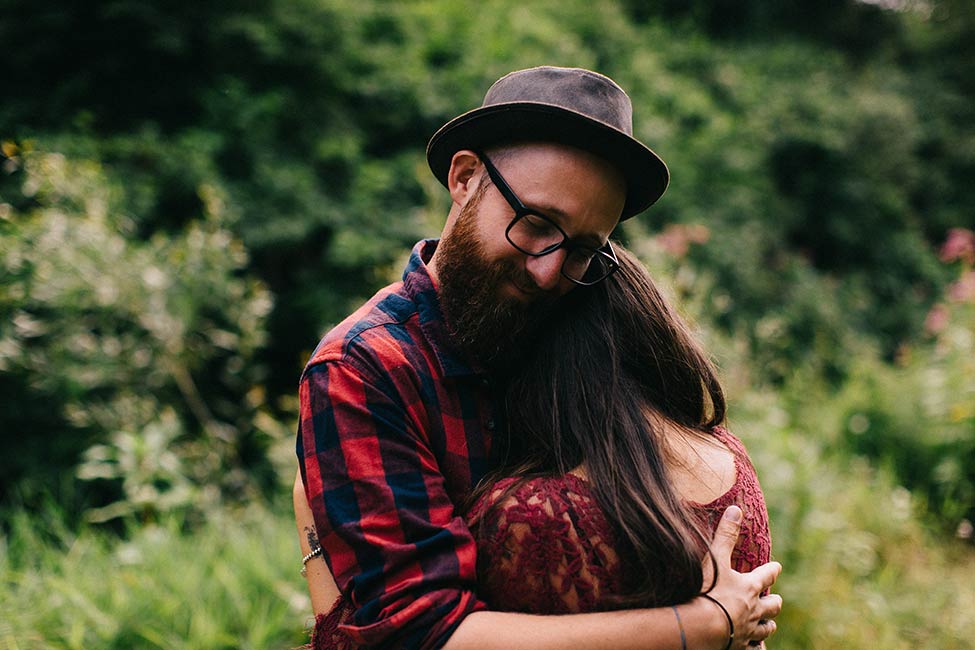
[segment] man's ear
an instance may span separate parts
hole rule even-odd
[[[460,150],[453,155],[447,178],[447,186],[453,202],[460,206],[465,205],[477,189],[481,176],[479,172],[481,164],[479,157],[471,150]]]

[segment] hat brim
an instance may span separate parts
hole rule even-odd
[[[441,127],[430,140],[427,149],[428,164],[436,177],[445,187],[453,154],[462,149],[478,150],[509,143],[528,141],[558,142],[590,152],[608,161],[623,173],[627,186],[627,195],[621,217],[621,221],[645,210],[663,195],[669,182],[669,172],[664,162],[649,148],[629,135],[611,126],[554,105],[522,102],[486,106],[465,113]]]

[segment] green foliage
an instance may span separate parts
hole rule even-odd
[[[0,76],[22,90],[0,109],[0,133],[44,137],[49,149],[102,162],[113,178],[125,179],[121,200],[141,236],[176,231],[205,213],[198,187],[220,187],[239,218],[232,227],[251,255],[248,267],[266,282],[276,298],[263,360],[272,394],[288,393],[314,338],[390,277],[404,247],[436,232],[445,199],[424,169],[422,146],[440,123],[477,104],[486,85],[509,69],[546,62],[596,67],[620,80],[635,100],[638,133],[664,155],[673,170],[674,185],[650,219],[708,224],[715,236],[696,255],[735,303],[720,320],[729,331],[748,330],[773,311],[799,343],[766,355],[773,368],[803,362],[810,321],[840,341],[849,329],[868,332],[890,359],[901,342],[919,334],[922,315],[946,281],[929,251],[950,227],[972,227],[973,124],[963,55],[972,23],[966,3],[945,0],[896,12],[863,2],[775,3],[601,3],[599,13],[583,2],[494,3],[480,11],[444,2],[385,3],[338,0],[269,0],[238,6],[177,2],[163,11],[135,1],[118,0],[84,11],[60,0],[39,9],[24,0],[5,0],[8,14],[19,18],[0,27],[7,54],[0,62]],[[80,81],[56,49],[70,50],[87,72]],[[47,33],[51,49],[29,41],[32,33]],[[834,303],[846,322],[816,308]],[[823,364],[843,375],[841,354]],[[116,98],[121,83],[131,91]]]
[[[826,452],[815,421],[791,420],[780,399],[773,394],[753,393],[735,409],[734,424],[747,443],[761,479],[773,525],[773,558],[783,563],[785,571],[775,589],[786,600],[775,641],[776,648],[973,648],[970,630],[975,620],[975,597],[969,580],[975,564],[970,547],[935,542],[913,515],[921,505],[888,472],[875,470],[862,461],[837,458]],[[838,412],[836,403],[820,402],[818,408],[834,415]]]
[[[245,250],[222,223],[228,220],[218,188],[200,187],[207,214],[172,237],[155,236],[144,242],[133,237],[134,223],[116,210],[118,192],[95,163],[69,160],[59,154],[24,152],[23,192],[35,206],[25,212],[11,210],[1,225],[0,268],[6,280],[0,298],[0,365],[13,389],[36,400],[30,407],[3,411],[4,484],[18,486],[27,500],[66,467],[46,464],[49,447],[69,460],[92,441],[104,443],[91,450],[83,478],[121,479],[128,505],[100,513],[102,518],[137,507],[144,517],[172,507],[207,506],[206,494],[252,496],[260,483],[260,462],[248,463],[247,454],[267,446],[267,433],[259,428],[261,368],[253,359],[263,340],[262,322],[272,303],[268,292],[256,282],[238,275],[248,261]],[[143,431],[158,439],[156,449],[131,456]],[[34,453],[12,453],[25,437],[36,445]],[[33,416],[43,408],[48,413],[37,422]]]
[[[194,535],[186,535],[182,518],[165,515],[158,524],[130,528],[124,541],[85,526],[76,531],[64,525],[60,511],[45,509],[31,517],[22,512],[10,522],[10,533],[0,539],[0,578],[5,586],[0,593],[0,641],[5,649],[128,649],[139,648],[247,649],[292,648],[308,640],[302,626],[312,610],[297,569],[300,552],[287,506],[274,515],[262,505],[239,510],[211,509],[205,524],[194,526]]]
[[[691,252],[697,264],[715,277],[717,291],[731,302],[715,315],[722,327],[753,339],[753,351],[770,370],[767,380],[782,381],[788,368],[824,351],[823,364],[842,375],[846,370],[841,346],[810,346],[813,335],[840,342],[854,333],[866,333],[891,357],[899,343],[920,333],[923,315],[948,277],[934,255],[923,215],[914,208],[915,194],[921,190],[917,149],[922,138],[919,111],[898,87],[898,72],[878,63],[876,70],[850,71],[844,59],[801,43],[763,44],[725,49],[692,40],[670,52],[680,72],[669,109],[653,111],[677,122],[659,146],[666,154],[675,181],[659,210],[664,220],[706,225],[712,233],[706,244]],[[778,320],[784,345],[769,348],[755,336],[761,322]]]
[[[847,402],[847,418],[842,427],[842,443],[852,451],[888,467],[899,482],[923,499],[926,509],[941,520],[945,528],[973,541],[972,524],[975,519],[975,267],[975,232],[958,230],[953,233],[961,247],[952,258],[961,258],[959,279],[949,287],[944,298],[929,314],[927,321],[933,342],[914,348],[904,348],[896,365],[884,365],[862,361],[863,365],[843,390]]]
[[[957,277],[925,318],[926,335],[899,349],[896,361],[887,363],[869,339],[848,332],[842,341],[828,336],[832,319],[822,319],[823,307],[814,303],[819,294],[810,291],[803,306],[810,320],[819,317],[802,335],[788,330],[786,320],[778,315],[769,315],[756,323],[751,345],[742,333],[730,336],[709,318],[731,303],[712,274],[698,270],[690,260],[693,249],[707,243],[711,236],[707,228],[676,225],[653,237],[641,237],[634,247],[661,283],[670,284],[673,297],[702,326],[707,345],[717,356],[731,391],[729,403],[747,402],[763,391],[768,373],[780,373],[784,380],[777,393],[779,414],[811,438],[839,464],[858,455],[887,472],[888,478],[912,493],[918,514],[948,536],[957,535],[974,542],[971,527],[975,517],[975,232],[955,228],[941,251],[945,271]],[[776,358],[799,343],[807,347],[798,364],[775,366]],[[837,354],[844,355],[842,378],[830,364]],[[752,345],[769,355],[756,358]]]
[[[884,49],[901,38],[902,23],[896,15],[872,3],[850,2],[833,2],[826,0],[755,0],[745,3],[722,0],[692,1],[667,0],[654,3],[644,3],[637,0],[626,0],[622,3],[633,18],[642,22],[654,17],[664,17],[670,22],[683,22],[719,38],[733,40],[757,34],[766,35],[782,34],[794,39],[803,39],[840,48],[852,57],[864,57]]]

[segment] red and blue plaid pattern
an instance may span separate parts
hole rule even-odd
[[[434,284],[424,264],[436,248],[436,240],[426,240],[415,246],[401,282],[388,286],[324,337],[307,365],[300,382],[300,419],[296,451],[321,544],[336,582],[357,609],[352,624],[344,628],[356,643],[369,647],[440,648],[466,614],[485,607],[476,595],[476,545],[458,509],[488,469],[491,432],[500,416],[487,379],[447,346],[445,329]]]

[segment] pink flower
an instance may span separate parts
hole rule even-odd
[[[665,228],[663,232],[655,237],[658,244],[668,253],[674,257],[681,258],[686,255],[691,244],[701,244],[707,242],[710,237],[710,230],[705,226],[698,224],[671,224]]]
[[[962,228],[951,228],[945,242],[940,251],[940,259],[944,262],[949,262],[957,260],[961,260],[970,265],[975,263],[975,232]]]
[[[949,317],[949,312],[947,307],[940,303],[933,306],[927,315],[924,324],[925,330],[930,334],[935,335],[944,330],[948,323]]]
[[[950,300],[954,302],[975,302],[975,271],[970,270],[962,273],[960,278],[949,286],[947,295]]]

